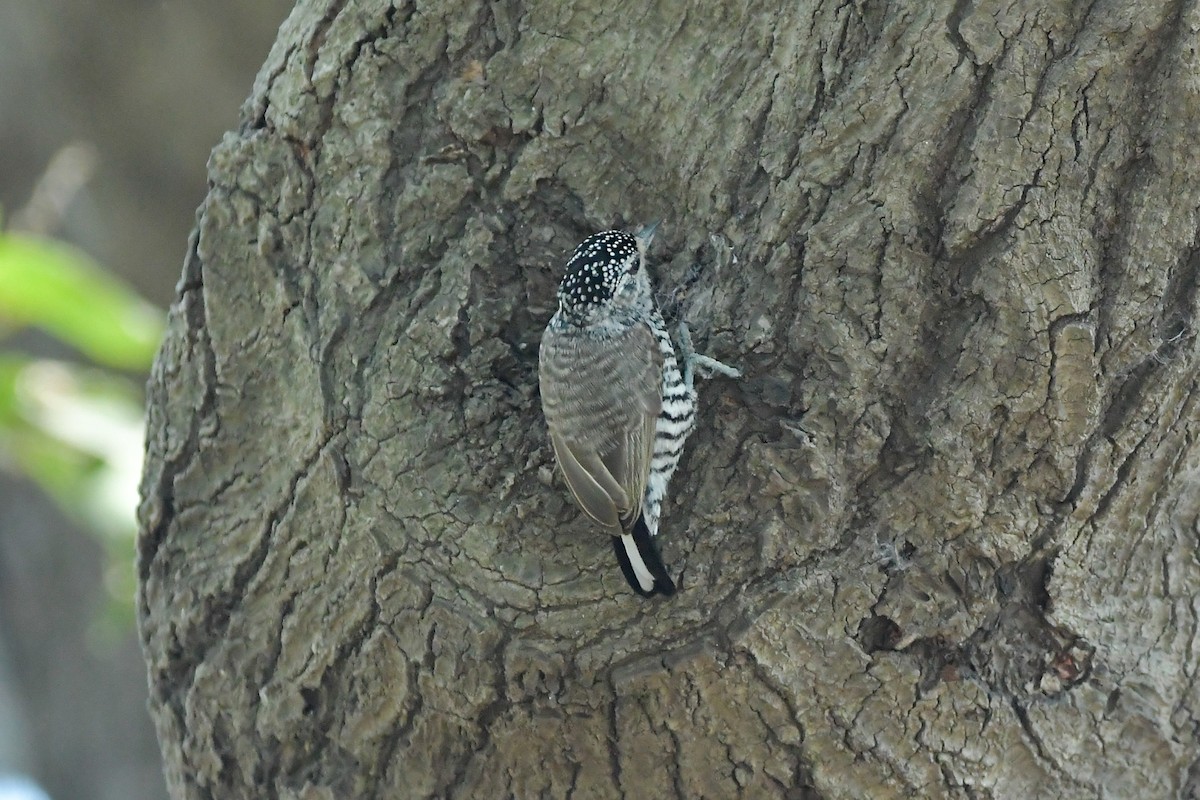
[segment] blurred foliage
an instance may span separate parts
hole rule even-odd
[[[74,347],[97,363],[121,369],[148,370],[162,333],[163,315],[101,269],[81,251],[64,244],[39,237],[11,233],[0,237],[0,325],[36,326]]]
[[[0,231],[0,467],[17,471],[39,484],[69,515],[103,538],[108,556],[105,580],[112,600],[103,620],[125,629],[133,620],[135,516],[143,448],[142,395],[140,385],[149,369],[164,326],[164,315],[106,272],[81,251],[54,240],[13,232]],[[33,327],[51,338],[48,350],[63,350],[63,358],[40,357],[29,352],[31,346],[17,347],[15,335]]]

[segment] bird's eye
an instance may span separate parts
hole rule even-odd
[[[634,257],[630,262],[626,270],[626,274],[631,274],[635,273],[640,265],[640,260]]]

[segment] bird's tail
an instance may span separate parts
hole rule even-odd
[[[612,537],[614,550],[626,579],[635,592],[644,597],[649,597],[658,594],[671,597],[676,591],[676,587],[669,575],[643,517],[640,515],[631,532],[618,537]]]

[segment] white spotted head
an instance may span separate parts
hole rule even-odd
[[[557,290],[561,311],[577,323],[585,323],[595,319],[597,315],[621,310],[636,311],[650,300],[649,282],[644,269],[644,251],[649,237],[641,238],[620,230],[608,230],[591,235],[578,245],[566,265],[566,272]]]

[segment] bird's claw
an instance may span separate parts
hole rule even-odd
[[[703,376],[707,378],[715,374],[719,374],[734,379],[742,377],[743,372],[739,369],[723,363],[713,358],[699,354],[692,354],[691,359],[691,363],[694,369],[698,368]]]
[[[704,378],[710,377],[715,374],[720,374],[730,378],[738,378],[742,377],[742,371],[708,356],[696,353],[694,349],[686,322],[680,322],[678,328],[679,344],[685,383],[689,388],[693,385],[695,372],[699,369]]]

